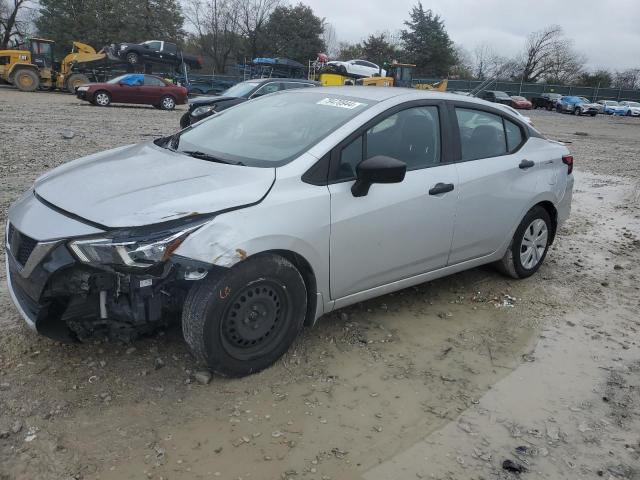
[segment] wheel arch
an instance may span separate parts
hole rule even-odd
[[[552,244],[555,238],[558,224],[558,213],[556,207],[551,201],[545,200],[537,203],[531,208],[538,206],[542,207],[548,213],[550,218],[552,222],[551,229],[551,233],[550,244]],[[530,208],[527,212],[531,210]]]
[[[318,298],[317,291],[318,293],[316,276],[312,266],[306,258],[300,254],[290,250],[274,249],[257,253],[256,255],[263,254],[276,254],[281,256],[291,262],[299,271],[303,278],[307,292],[307,309],[304,322],[305,326],[314,324],[316,319],[316,314]]]

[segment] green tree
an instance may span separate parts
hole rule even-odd
[[[410,11],[410,20],[404,22],[407,28],[401,32],[401,37],[404,43],[407,62],[416,63],[418,72],[431,76],[447,76],[451,67],[457,62],[453,43],[445,29],[444,24],[440,17],[429,10],[425,10],[420,2]]]
[[[39,0],[40,9],[36,24],[40,35],[56,41],[58,45],[58,53],[68,52],[74,40],[89,44],[98,49],[110,43],[129,42],[138,42],[154,39],[174,41],[180,41],[184,34],[182,28],[184,20],[177,0]]]
[[[363,48],[360,43],[356,43],[340,42],[338,48],[338,52],[336,58],[343,61],[360,58],[364,57]]]
[[[379,65],[396,60],[399,52],[393,44],[389,40],[386,33],[381,33],[376,35],[369,35],[369,37],[363,41],[361,46],[363,59],[370,61]]]
[[[324,19],[317,17],[311,8],[301,3],[292,7],[282,6],[276,7],[269,18],[265,30],[268,34],[267,53],[275,56],[289,58],[305,64],[310,59],[315,59],[318,53],[323,52],[326,47],[322,38],[324,27]]]
[[[595,88],[610,88],[613,81],[613,77],[611,73],[604,69],[599,69],[592,73],[588,72],[583,72],[579,77],[576,83],[580,85]]]

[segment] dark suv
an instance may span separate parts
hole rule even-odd
[[[550,111],[555,109],[559,100],[562,96],[561,94],[553,93],[543,93],[538,95],[531,98],[532,107],[533,109],[540,108],[544,108]]]
[[[512,104],[512,100],[510,96],[506,92],[500,91],[485,91],[481,93],[480,98],[491,102],[504,104],[511,106]]]
[[[248,100],[279,91],[293,89],[322,86],[319,82],[303,79],[281,78],[269,78],[265,79],[254,79],[239,83],[233,86],[216,96],[202,96],[189,100],[189,111],[182,116],[180,120],[180,127],[184,128],[211,115]]]

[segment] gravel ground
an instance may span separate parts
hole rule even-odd
[[[549,137],[568,142],[577,163],[574,211],[537,276],[521,281],[506,279],[489,268],[476,269],[369,301],[331,314],[306,331],[287,355],[270,369],[242,380],[210,379],[194,364],[175,327],[129,345],[108,343],[63,345],[28,332],[9,299],[3,272],[0,281],[0,479],[254,479],[297,478],[314,479],[517,478],[502,467],[505,459],[528,469],[522,479],[640,478],[640,355],[638,350],[640,249],[640,118],[578,117],[545,112],[531,112],[532,121]],[[175,131],[182,111],[164,112],[147,107],[94,107],[61,93],[22,93],[0,86],[0,215],[3,225],[8,206],[40,174],[64,162],[103,149],[146,140]]]

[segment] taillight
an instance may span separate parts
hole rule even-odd
[[[573,170],[574,159],[572,155],[566,155],[562,157],[562,160],[565,165],[567,165],[568,169],[567,174],[571,174]]]

